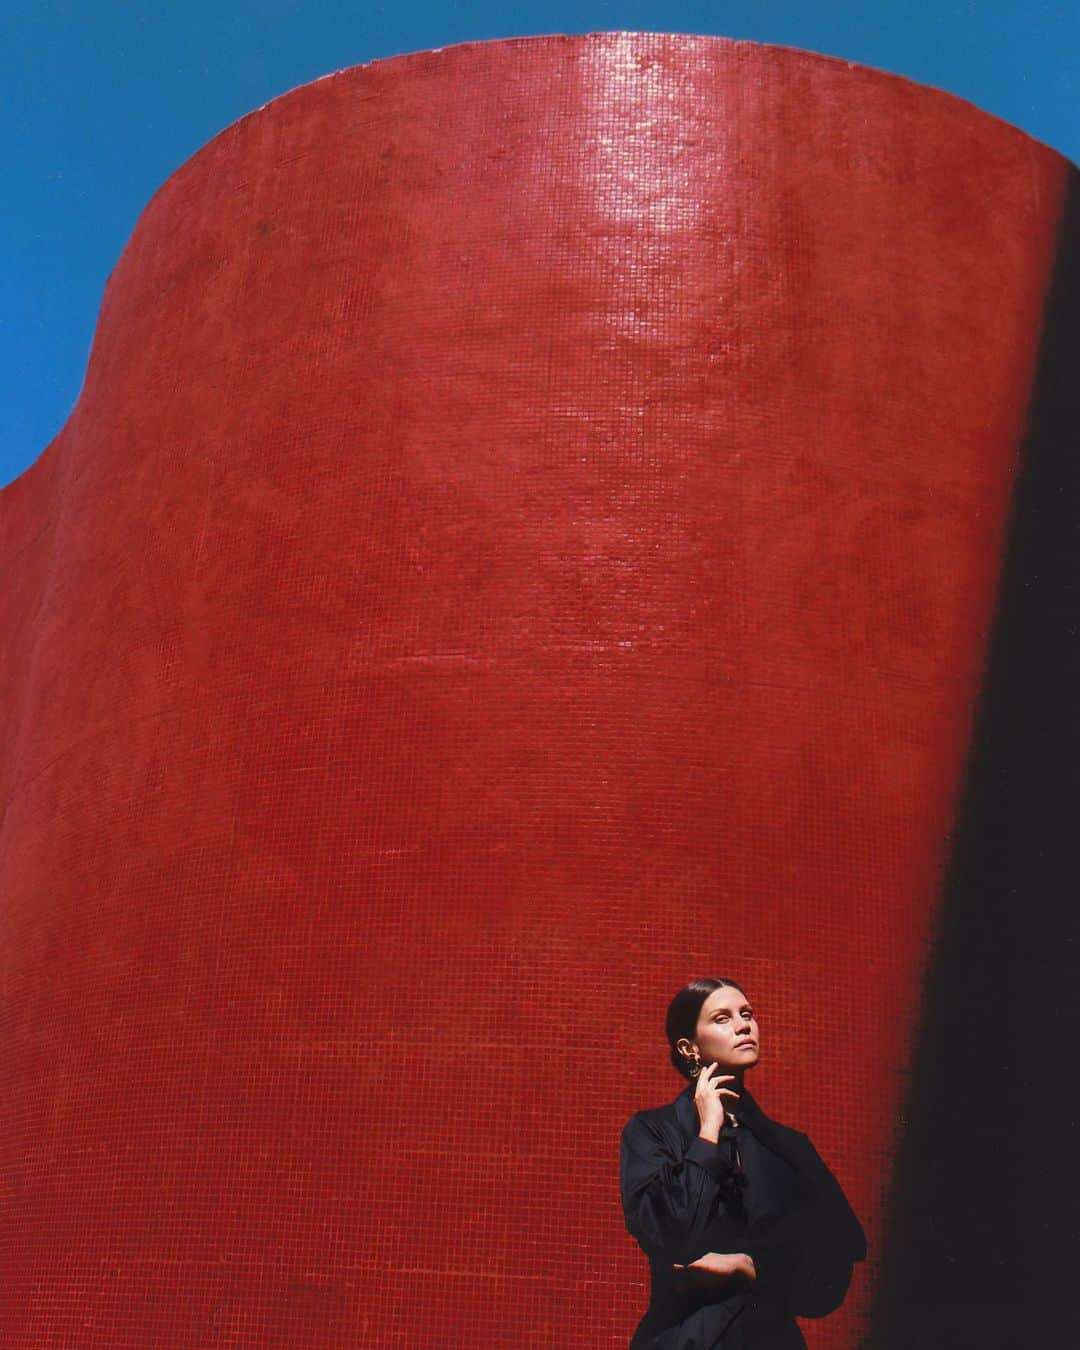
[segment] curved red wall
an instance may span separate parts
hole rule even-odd
[[[0,500],[0,689],[3,1269],[4,1347],[624,1346],[644,1306],[647,1272],[617,1207],[617,1134],[629,1112],[677,1093],[660,1030],[667,999],[685,979],[709,972],[742,978],[763,1014],[763,1063],[751,1083],[767,1111],[808,1131],[864,1217],[875,1258],[950,824],[966,760],[1067,171],[1060,157],[954,98],[836,60],[706,38],[616,34],[471,44],[351,69],[288,94],[222,133],[155,194],[108,284],[83,395],[62,434]],[[874,1285],[871,1259],[841,1313],[805,1331],[814,1348],[858,1345]]]

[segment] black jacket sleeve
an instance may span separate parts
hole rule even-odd
[[[731,1201],[734,1167],[721,1146],[695,1136],[688,1148],[661,1125],[639,1111],[622,1131],[620,1164],[621,1194],[626,1227],[651,1259],[686,1265],[709,1249],[704,1232]]]
[[[799,1135],[798,1164],[802,1191],[799,1202],[780,1218],[767,1219],[752,1227],[743,1246],[754,1261],[760,1290],[781,1297],[793,1315],[812,1318],[825,1316],[840,1306],[850,1285],[854,1263],[866,1257],[865,1233],[837,1181],[805,1135]]]

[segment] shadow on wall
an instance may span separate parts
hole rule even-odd
[[[978,1346],[983,1350],[1080,1346],[1080,1301],[1075,1290],[1080,1253],[1080,1126],[1073,1066],[1080,1033],[1080,924],[1077,920],[1080,726],[1080,175],[1072,173],[1033,396],[978,727],[957,826],[934,964],[928,977],[883,1255],[884,1274],[872,1324],[874,1350]]]

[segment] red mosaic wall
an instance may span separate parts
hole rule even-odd
[[[693,37],[615,34],[466,45],[351,69],[288,94],[219,135],[155,194],[109,281],[83,395],[60,437],[0,498],[0,678],[3,1342],[4,1347],[623,1347],[645,1304],[647,1270],[618,1210],[618,1135],[629,1113],[679,1091],[661,1036],[666,1000],[688,977],[734,973],[760,1007],[764,1054],[751,1086],[768,1112],[812,1135],[880,1248],[896,1123],[979,680],[1068,166],[1015,130],[944,94],[806,53]],[[804,1328],[814,1350],[858,1346],[875,1282],[871,1258],[840,1314]]]

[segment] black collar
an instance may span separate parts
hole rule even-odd
[[[745,1126],[770,1149],[785,1157],[800,1153],[798,1133],[768,1118],[745,1085],[733,1109],[740,1126]],[[694,1098],[697,1083],[691,1080],[672,1104],[681,1129],[689,1144],[698,1133],[700,1125]]]

